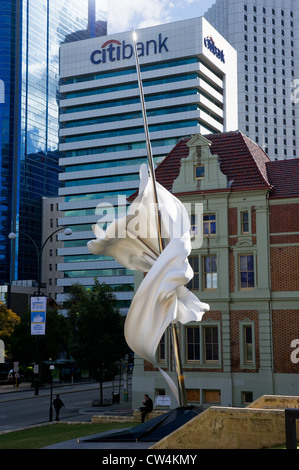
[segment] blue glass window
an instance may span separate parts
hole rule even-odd
[[[82,120],[68,121],[63,123],[62,128],[70,128],[91,125],[96,124],[100,124],[110,122],[115,122],[128,120],[142,118],[142,114],[140,110],[140,112],[135,112],[123,114],[119,114],[111,116],[107,116],[99,118],[91,118]],[[193,105],[177,106],[176,107],[151,110],[147,110],[147,117],[157,116],[178,113],[187,112],[198,109],[197,105]]]
[[[124,136],[137,134],[144,133],[144,127],[133,127],[132,128],[119,130],[107,131],[78,135],[80,136],[65,137],[64,140],[65,143],[86,141],[87,140],[91,140],[104,138]],[[163,123],[149,126],[149,131],[153,132],[158,131],[169,129],[173,129],[187,127],[195,127],[199,125],[195,119],[190,121],[183,121],[175,122],[167,124]]]
[[[134,275],[134,271],[129,270],[124,268],[111,268],[111,269],[79,270],[69,271],[65,271],[64,273],[64,277],[66,278],[89,277],[112,276],[117,276]]]
[[[137,142],[121,144],[117,144],[108,146],[89,148],[81,150],[76,150],[68,151],[64,152],[65,157],[76,156],[93,155],[97,154],[110,153],[132,150],[141,149],[145,149],[146,145],[145,140],[141,142]],[[158,139],[151,142],[152,147],[174,146],[181,138],[169,138],[167,139]]]
[[[72,78],[66,79],[61,80],[61,84],[65,85],[66,84],[78,83],[82,82],[95,80],[122,76],[130,74],[136,74],[136,68],[127,68],[129,69],[112,72],[102,72],[99,74],[86,75],[79,77]],[[174,67],[199,62],[199,59],[196,57],[190,57],[192,58],[181,59],[173,61],[167,61],[154,64],[144,65],[140,65],[140,70],[144,72],[145,71],[157,70],[165,68]]]
[[[129,174],[113,176],[109,176],[93,178],[87,178],[80,180],[66,181],[65,183],[65,187],[73,187],[87,185],[96,184],[100,184],[116,182],[129,181],[135,181],[133,180],[139,181],[139,175],[140,174],[137,173],[133,174]]]
[[[239,258],[240,280],[240,288],[243,289],[247,289],[254,288],[255,283],[254,278],[254,259],[253,255],[240,255]]]
[[[112,85],[108,87],[96,88],[90,90],[62,93],[62,98],[65,99],[75,98],[85,96],[95,95],[127,90],[132,89],[138,88],[138,82],[135,82],[122,85]],[[161,84],[165,84],[182,81],[194,79],[198,78],[197,73],[192,73],[194,74],[189,74],[178,76],[146,80],[143,81],[143,87],[152,86],[156,86]]]
[[[203,234],[206,235],[212,235],[216,234],[216,215],[214,214],[207,214],[203,215]]]
[[[117,107],[124,105],[125,106],[132,104],[140,103],[140,97],[136,98],[130,98],[122,100],[114,100],[102,103],[84,104],[82,105],[72,106],[65,108],[61,108],[61,113],[77,113],[82,111],[102,109],[106,108]],[[187,90],[174,91],[145,96],[145,102],[156,101],[164,99],[169,99],[184,96],[197,95],[198,91],[197,89],[189,89]]]

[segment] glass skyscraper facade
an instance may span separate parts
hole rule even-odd
[[[106,0],[1,0],[0,7],[1,20],[0,37],[0,82],[1,86],[0,109],[0,170],[1,174],[0,197],[0,283],[6,283],[10,280],[37,279],[37,266],[35,245],[25,234],[29,235],[39,247],[41,238],[41,197],[57,196],[59,183],[58,146],[58,138],[59,116],[58,112],[59,94],[59,47],[62,42],[71,42],[107,34]],[[17,239],[12,242],[7,237],[11,231],[18,233]]]

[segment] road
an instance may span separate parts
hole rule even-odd
[[[33,388],[24,389],[21,384],[19,389],[0,393],[0,432],[19,429],[25,427],[49,422],[50,412],[50,387],[39,389],[39,395],[35,395]],[[86,384],[72,384],[61,386],[53,387],[53,399],[58,392],[65,405],[60,412],[60,421],[67,421],[90,422],[93,415],[107,411],[112,407],[104,407],[92,406],[94,401],[99,399],[99,383],[88,383]],[[103,397],[111,402],[113,390],[111,382],[104,384]],[[124,398],[123,387],[121,387],[120,400],[120,405],[113,406],[130,409],[130,402],[123,403]],[[119,385],[114,384],[114,393],[119,393]],[[55,418],[55,412],[53,408],[53,421]]]

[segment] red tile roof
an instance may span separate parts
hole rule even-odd
[[[266,165],[267,173],[273,187],[273,190],[271,196],[272,198],[279,197],[292,197],[299,196],[299,158],[293,158],[295,159],[281,160],[268,162]]]
[[[212,144],[210,148],[211,153],[219,156],[221,170],[227,177],[231,190],[259,189],[265,189],[270,187],[266,169],[266,163],[270,161],[269,158],[261,148],[247,137],[241,131],[233,132],[204,135]],[[186,144],[189,138],[180,141],[156,169],[156,178],[159,183],[163,185],[166,189],[171,190],[174,181],[179,174],[181,159],[187,157],[189,153],[189,149]]]
[[[219,157],[221,172],[227,176],[228,187],[233,191],[261,189],[270,190],[270,197],[285,197],[299,195],[299,159],[286,160],[280,161],[271,161],[263,149],[240,131],[232,132],[204,135],[211,143],[210,150],[212,154],[217,154]],[[190,140],[190,136],[181,140],[171,151],[160,164],[156,170],[156,180],[168,190],[172,191],[174,181],[179,176],[181,165],[181,159],[186,158],[189,154],[189,148],[186,144]],[[138,193],[133,194],[128,200],[133,200]]]
[[[155,172],[157,181],[168,190],[171,192],[174,180],[179,176],[181,165],[181,159],[186,158],[189,154],[189,148],[186,144],[191,138],[186,138],[179,141],[176,145],[160,164],[158,166]]]

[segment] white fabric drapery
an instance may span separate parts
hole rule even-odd
[[[162,236],[166,241],[166,246],[160,254],[158,240],[156,207],[154,203],[152,178],[148,174],[147,165],[142,165],[140,169],[140,181],[139,194],[129,208],[127,215],[119,219],[114,219],[105,232],[97,225],[92,226],[97,239],[88,242],[88,248],[92,254],[102,254],[113,257],[119,263],[128,269],[141,271],[147,273],[134,296],[125,323],[125,337],[128,345],[134,352],[157,367],[165,378],[179,403],[179,395],[177,386],[169,376],[160,368],[155,359],[156,351],[162,336],[169,325],[178,322],[184,324],[194,321],[200,321],[204,312],[209,311],[209,305],[201,302],[195,295],[188,290],[185,286],[193,276],[193,271],[188,261],[188,257],[191,251],[190,228],[189,217],[182,203],[161,185],[156,183],[157,192],[162,226]]]

